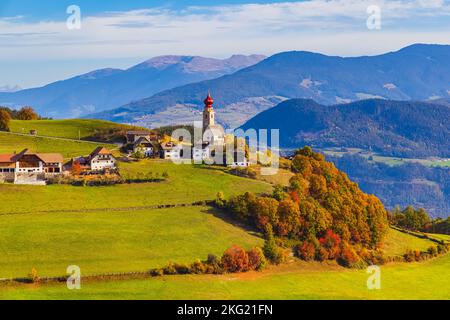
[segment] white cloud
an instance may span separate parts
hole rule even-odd
[[[22,17],[0,18],[0,59],[32,59],[111,58],[153,56],[161,54],[197,54],[213,56],[225,56],[235,52],[269,54],[280,51],[298,49],[320,51],[326,53],[347,55],[370,54],[395,49],[414,42],[449,43],[448,31],[450,12],[449,1],[438,0],[309,0],[311,1],[268,4],[252,4],[206,7],[190,7],[181,11],[175,11],[164,8],[156,8],[122,12],[107,12],[102,15],[83,17],[81,30],[67,30],[65,21],[52,21],[28,22]],[[382,10],[383,27],[381,31],[370,31],[366,29],[367,6],[378,4]]]

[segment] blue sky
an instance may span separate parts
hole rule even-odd
[[[370,55],[395,50],[415,42],[450,44],[450,0],[341,0],[267,1],[255,0],[201,1],[117,0],[99,1],[77,0],[0,0],[0,88],[5,85],[38,86],[100,68],[108,67],[125,68],[154,56],[167,54],[198,55],[222,58],[238,53],[270,55],[281,51],[296,50],[305,50],[337,55],[352,56],[366,54]],[[68,5],[77,4],[81,10],[81,30],[69,30],[66,25]],[[381,29],[371,30],[367,28],[367,8],[375,3],[381,11]]]

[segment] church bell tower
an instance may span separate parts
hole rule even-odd
[[[209,92],[207,97],[204,101],[205,107],[203,113],[203,133],[205,133],[206,129],[211,126],[215,126],[215,112],[213,108],[214,101]]]

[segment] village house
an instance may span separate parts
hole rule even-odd
[[[178,160],[183,158],[184,152],[183,147],[181,143],[177,143],[170,141],[168,142],[164,142],[160,144],[161,152],[161,158],[169,160]]]
[[[133,153],[142,152],[145,157],[152,157],[155,153],[155,145],[158,141],[158,138],[156,134],[151,132],[142,130],[141,131],[135,130],[133,131],[127,131],[126,135],[128,150],[132,151]]]
[[[102,173],[115,171],[117,168],[116,166],[117,160],[109,150],[103,147],[98,147],[88,156],[75,158],[68,162],[65,166],[65,170],[72,171],[77,164],[81,172],[84,173]]]
[[[126,134],[127,143],[129,144],[133,144],[139,140],[141,138],[145,138],[150,141],[156,141],[157,139],[157,137],[155,133],[147,131],[141,130],[134,130],[130,131],[127,131]]]
[[[134,142],[132,146],[133,148],[133,153],[141,153],[146,157],[151,157],[155,154],[155,149],[153,143],[146,137],[140,137],[139,139]]]
[[[45,180],[48,176],[61,174],[63,171],[63,157],[61,154],[53,153],[32,153],[26,149],[19,153],[0,155],[0,182],[10,182],[20,184],[45,184]]]

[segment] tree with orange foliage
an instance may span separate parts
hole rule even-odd
[[[29,106],[21,108],[17,113],[17,116],[16,116],[18,120],[38,120],[39,118],[38,114],[36,113],[32,107],[27,107]]]
[[[232,247],[225,251],[223,255],[221,260],[223,268],[225,272],[233,273],[238,272],[245,272],[249,270],[249,257],[246,251],[237,245],[233,245]]]
[[[75,175],[80,175],[82,171],[81,165],[78,161],[74,161],[72,167],[71,171],[72,175],[77,176]]]
[[[320,238],[319,241],[320,245],[326,250],[328,254],[328,258],[332,260],[337,259],[341,251],[340,247],[341,241],[340,237],[331,230],[327,230],[327,231],[324,237]]]

